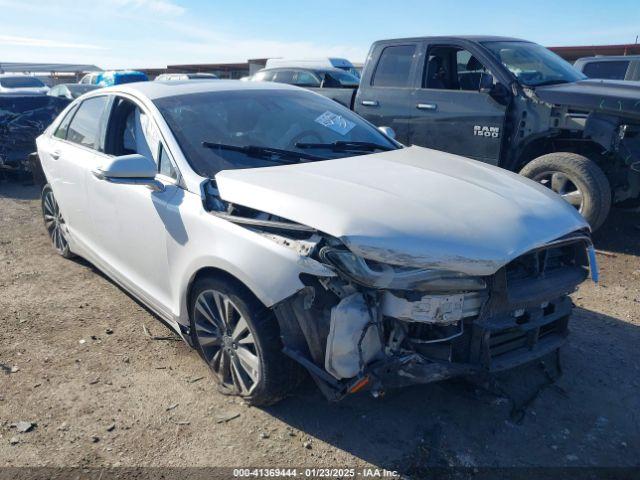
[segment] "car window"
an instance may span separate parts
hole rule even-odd
[[[300,86],[315,87],[319,87],[320,83],[318,79],[314,75],[309,72],[303,71],[297,71],[295,79],[294,84]]]
[[[101,141],[103,132],[105,108],[108,103],[108,96],[99,96],[83,101],[73,118],[69,126],[66,139],[71,142],[101,151],[103,151],[103,146]]]
[[[590,62],[585,65],[583,69],[584,74],[591,78],[602,79],[624,80],[629,65],[629,61],[620,60],[622,61],[602,61]]]
[[[177,179],[177,173],[175,168],[163,144],[160,144],[159,160],[158,171],[161,174],[174,179]]]
[[[61,139],[66,139],[69,125],[77,109],[77,106],[73,106],[68,112],[58,126],[54,133],[54,136]]]
[[[467,50],[454,46],[444,46],[434,45],[429,48],[423,75],[422,88],[452,90],[479,91],[483,81],[483,78],[491,74],[478,59]]]
[[[280,83],[285,83],[289,84],[293,83],[294,79],[295,72],[291,70],[279,70],[281,71],[276,71],[276,72],[272,80],[272,81]]]
[[[45,84],[40,80],[38,78],[26,76],[17,76],[15,77],[6,77],[0,78],[0,86],[7,88],[40,88],[45,87]]]
[[[116,97],[111,114],[107,132],[105,153],[116,156],[139,154],[154,161],[157,165],[158,172],[170,178],[177,179],[178,173],[167,151],[165,150],[161,134],[156,124],[148,114],[135,103],[127,99]]]
[[[386,87],[405,87],[410,85],[410,73],[414,55],[416,50],[416,45],[401,45],[385,47],[381,54],[380,58],[376,67],[372,81],[372,85]]]
[[[260,71],[255,74],[252,79],[254,81],[272,81],[273,77],[275,73],[274,71]]]

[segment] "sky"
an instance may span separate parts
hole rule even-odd
[[[345,57],[353,61],[364,61],[370,44],[378,39],[414,36],[480,34],[513,36],[537,42],[547,46],[634,43],[640,32],[640,0],[538,0],[534,2],[507,0],[476,1],[388,0],[314,0],[226,0],[0,0],[0,62],[89,63],[104,68],[140,68],[163,67],[169,64],[242,62],[250,58],[283,57],[288,58]]]

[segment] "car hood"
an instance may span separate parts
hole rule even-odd
[[[318,162],[253,169],[222,171],[215,176],[221,199],[309,226],[340,239],[355,253],[369,259],[400,265],[441,268],[477,275],[490,275],[517,256],[574,231],[589,228],[576,210],[551,191],[532,181],[505,170],[458,156],[419,147],[410,147],[393,151]]]
[[[590,79],[571,83],[536,87],[535,94],[542,100],[549,103],[568,106],[620,116],[627,116],[640,119],[640,81],[623,81]]]

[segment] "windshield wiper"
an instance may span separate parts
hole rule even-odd
[[[369,152],[377,150],[387,151],[394,150],[395,148],[371,142],[351,141],[337,141],[330,143],[296,143],[295,146],[302,149],[330,149],[334,151],[369,151]]]
[[[302,159],[315,161],[326,160],[326,158],[295,151],[285,150],[269,147],[251,145],[241,146],[212,142],[203,141],[202,146],[209,149],[219,149],[240,152],[250,156],[258,157],[268,161],[279,163],[298,163],[294,161],[287,162],[285,159],[291,159],[298,160]],[[271,158],[273,156],[281,157],[277,159]]]

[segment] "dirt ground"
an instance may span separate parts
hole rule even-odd
[[[261,410],[217,393],[205,363],[181,341],[150,339],[143,326],[153,335],[165,336],[171,333],[152,315],[85,261],[61,259],[51,248],[41,220],[37,189],[17,182],[0,182],[0,399],[0,466],[262,466],[383,467],[411,474],[433,466],[608,466],[640,466],[640,213],[615,211],[595,237],[601,271],[601,284],[585,283],[573,297],[577,307],[571,322],[571,337],[562,352],[563,375],[554,385],[541,389],[520,420],[512,415],[511,401],[459,380],[395,391],[378,400],[362,393],[337,404],[328,404],[310,381],[281,403]],[[503,389],[521,401],[546,381],[539,366],[529,366],[501,379]],[[35,423],[27,432],[19,433],[20,421]]]

